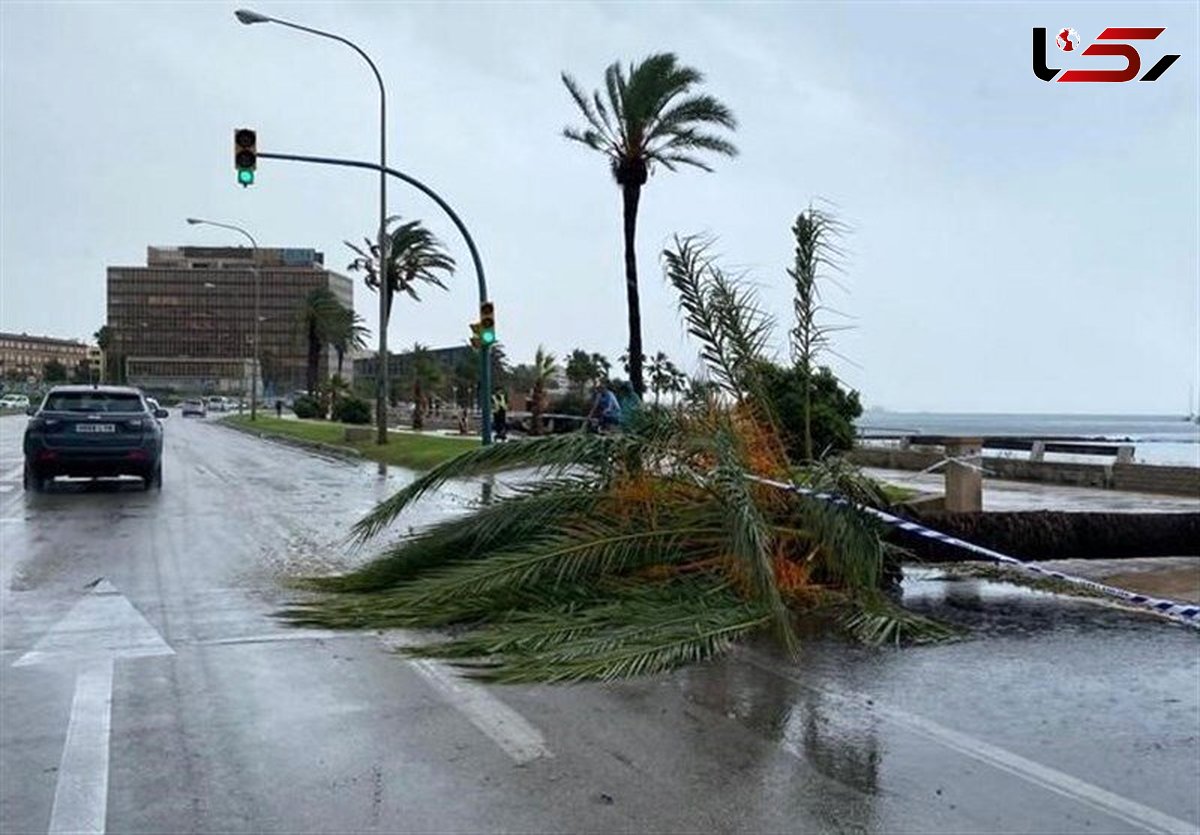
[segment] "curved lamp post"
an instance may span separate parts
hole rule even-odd
[[[244,24],[272,23],[339,42],[353,49],[370,67],[378,83],[380,96],[380,173],[378,249],[379,253],[379,347],[376,407],[377,419],[377,444],[387,444],[388,364],[387,338],[388,306],[387,302],[388,280],[387,276],[388,240],[386,225],[386,196],[387,174],[382,170],[386,168],[386,92],[382,78],[374,62],[359,46],[339,35],[276,18],[246,9],[240,9],[235,12],[236,19]]]
[[[261,374],[260,349],[260,295],[261,283],[258,262],[258,247],[256,241],[248,231],[236,225],[220,222],[190,217],[185,220],[190,225],[207,225],[238,232],[250,241],[252,249],[252,271],[254,279],[254,324],[253,329],[254,351],[254,371],[251,382],[251,421],[257,421],[257,399],[258,381]]]

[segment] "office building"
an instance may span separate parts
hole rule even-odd
[[[310,249],[187,247],[148,247],[146,266],[111,266],[107,272],[108,324],[112,330],[114,355],[127,383],[152,389],[185,392],[248,394],[255,369],[254,322],[256,272],[258,281],[261,352],[260,393],[269,398],[304,388],[307,363],[306,336],[298,321],[298,312],[306,296],[315,288],[326,287],[348,308],[354,304],[352,279],[325,269],[323,253]],[[336,355],[329,347],[321,352],[318,378],[324,380],[336,367]]]

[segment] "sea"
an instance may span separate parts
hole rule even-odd
[[[1105,415],[897,412],[874,409],[865,412],[855,424],[862,436],[891,433],[978,436],[1021,436],[1047,438],[1061,436],[1134,444],[1134,461],[1141,463],[1200,467],[1200,425],[1181,415]],[[1022,452],[988,453],[1028,456]],[[1055,456],[1047,454],[1047,460],[1054,460]],[[1059,456],[1072,459],[1077,456]]]

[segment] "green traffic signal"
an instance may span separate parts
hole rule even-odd
[[[496,341],[496,333],[494,329],[490,328],[486,328],[481,331],[480,338],[484,345],[493,345]]]
[[[237,171],[238,181],[242,186],[248,186],[254,183],[255,179],[255,173],[253,170],[245,169]]]

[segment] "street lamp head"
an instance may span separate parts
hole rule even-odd
[[[242,23],[246,25],[265,22],[269,22],[273,19],[269,17],[253,11],[245,9],[240,9],[235,12],[235,17]]]
[[[190,218],[186,218],[186,223],[190,225],[195,225],[204,223],[204,221],[200,219],[196,218],[188,217]]]

